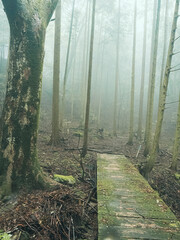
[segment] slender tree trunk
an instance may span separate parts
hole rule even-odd
[[[153,52],[155,51],[153,51],[155,43],[155,27],[156,23],[157,7],[157,2],[158,1],[154,0],[153,13],[153,18],[152,29],[151,44],[151,48],[150,65],[149,78],[148,91],[147,108],[146,119],[146,123],[145,132],[144,141],[146,144],[147,140],[147,128],[149,116],[149,103],[150,93],[151,77],[152,73],[153,57]],[[148,155],[148,151],[147,154],[146,153],[146,151],[144,151],[144,155]]]
[[[139,107],[139,113],[138,128],[137,135],[138,133],[138,137],[141,141],[142,137],[142,129],[143,115],[143,111],[144,95],[144,90],[145,74],[145,70],[146,54],[146,48],[147,32],[147,6],[148,8],[147,0],[145,0],[145,7],[144,24],[144,28],[143,45],[143,50],[142,65],[141,82],[140,96]]]
[[[21,188],[27,189],[45,187],[45,179],[38,162],[36,149],[40,102],[41,91],[42,73],[44,54],[44,45],[46,28],[58,1],[56,0],[50,2],[44,1],[32,1],[28,2],[24,0],[15,1],[7,0],[2,0],[10,25],[10,48],[8,72],[8,78],[5,101],[2,116],[2,132],[0,140],[0,175],[1,195],[8,195],[13,191],[18,190]]]
[[[137,11],[137,0],[135,0],[134,13],[134,25],[133,42],[133,51],[132,64],[132,68],[131,85],[131,97],[130,114],[130,120],[129,135],[128,144],[131,145],[133,144],[133,133],[134,117],[134,97],[135,81],[135,62],[136,46],[136,27]]]
[[[177,171],[177,161],[179,152],[180,140],[180,93],[179,95],[179,102],[178,109],[177,120],[176,127],[175,138],[174,142],[173,151],[172,164],[171,166],[172,170]]]
[[[118,87],[119,83],[118,85],[119,79],[119,49],[120,41],[119,43],[120,33],[120,0],[119,0],[118,13],[118,23],[117,28],[118,26],[117,34],[116,51],[116,70],[115,81],[114,98],[114,103],[113,120],[113,135],[116,136],[117,136],[117,109],[118,93]]]
[[[85,125],[84,130],[83,148],[81,155],[83,158],[87,154],[88,136],[89,125],[89,121],[90,105],[91,86],[92,75],[92,71],[93,55],[94,38],[95,20],[95,14],[96,0],[93,0],[92,7],[92,16],[91,33],[90,46],[89,63],[88,80],[87,94],[86,109]]]
[[[149,154],[151,146],[152,130],[153,113],[154,101],[154,92],[155,86],[156,70],[157,54],[158,46],[158,42],[159,28],[160,14],[161,0],[158,0],[157,13],[155,31],[154,38],[153,51],[152,49],[153,54],[152,59],[152,67],[150,75],[150,83],[149,81],[150,87],[149,85],[148,100],[147,112],[146,123],[145,144],[144,155],[146,156]]]
[[[168,15],[168,6],[169,0],[167,0],[165,4],[166,4],[165,10],[165,14],[164,29],[164,36],[163,40],[164,38],[163,52],[161,72],[160,81],[160,87],[159,96],[161,91],[163,79],[165,67],[166,62],[167,46],[167,31]]]
[[[155,135],[153,141],[153,146],[150,154],[150,158],[149,158],[147,163],[144,169],[144,174],[147,179],[148,177],[148,175],[151,171],[154,166],[157,154],[157,150],[158,148],[161,131],[164,113],[166,100],[168,85],[169,81],[169,77],[171,69],[171,64],[172,60],[175,37],[175,36],[177,25],[178,14],[179,8],[179,0],[176,0],[173,23],[172,27],[170,40],[169,45],[168,54],[167,58],[166,65],[163,82],[162,85],[162,90],[160,95],[159,98],[158,117],[156,125]]]
[[[98,112],[97,124],[98,128],[100,127],[101,119],[101,113],[102,103],[103,87],[102,83],[103,79],[103,77],[102,79],[104,68],[103,70],[104,63],[103,65],[104,55],[104,49],[105,47],[103,43],[102,49],[102,53],[101,66],[100,78],[100,82],[99,97]]]
[[[90,29],[91,25],[90,27],[91,19],[91,8],[89,5],[89,9],[88,16],[89,14],[88,21],[88,27],[87,25],[88,30],[87,33],[88,31],[87,38],[87,47],[86,56],[85,73],[86,73],[85,77],[86,77],[85,79],[87,79],[88,78],[88,74],[89,60],[89,56],[90,48],[89,50],[90,42],[90,31],[91,27]],[[84,101],[82,102],[84,102],[83,109],[83,123],[85,123],[86,113],[87,96],[87,92],[88,82],[85,80],[84,83],[85,83],[84,86],[84,99],[83,97]]]
[[[55,16],[55,29],[54,52],[54,57],[53,76],[53,95],[52,114],[52,127],[51,144],[54,145],[58,144],[60,139],[59,132],[59,92],[60,72],[60,45],[61,25],[61,0],[59,0],[59,2],[56,9]]]
[[[73,0],[72,12],[71,19],[69,35],[68,44],[66,59],[65,72],[64,74],[63,89],[62,103],[61,116],[60,126],[62,129],[63,125],[64,115],[65,107],[65,103],[66,87],[67,79],[68,75],[69,59],[71,44],[72,29],[74,17],[75,1],[76,0]]]
[[[75,48],[75,53],[73,54],[75,54],[74,59],[73,69],[72,84],[71,99],[71,119],[73,122],[74,114],[74,89],[75,83],[74,85],[75,81],[76,66],[76,51],[77,51]],[[77,43],[76,33],[75,36],[75,41],[74,39],[75,43],[75,47],[76,47]]]
[[[81,117],[82,125],[84,125],[85,119],[85,114],[86,98],[87,80],[87,72],[88,58],[89,36],[89,32],[90,10],[89,3],[87,0],[86,11],[85,29],[84,36],[83,54],[83,64],[84,66],[82,70],[82,91],[81,96],[82,94],[82,98],[81,105],[82,103],[81,112]]]

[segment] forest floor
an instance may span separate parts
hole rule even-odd
[[[0,203],[0,228],[13,235],[13,239],[41,239],[45,240],[52,239],[56,240],[75,239],[79,239],[93,240],[97,239],[97,232],[98,228],[97,219],[96,180],[96,153],[122,154],[129,158],[134,165],[141,170],[141,166],[145,161],[143,154],[143,144],[135,138],[133,146],[127,145],[127,136],[121,136],[113,137],[108,132],[92,129],[89,134],[89,142],[88,153],[85,159],[80,159],[81,146],[82,148],[83,133],[82,129],[76,128],[70,128],[66,130],[61,139],[61,143],[55,147],[49,145],[50,137],[50,131],[45,125],[39,129],[38,152],[41,166],[46,173],[51,177],[55,174],[70,176],[72,175],[76,180],[76,184],[69,184],[63,185],[59,188],[51,191],[35,191],[31,193],[22,193],[18,196],[13,196]],[[180,220],[180,182],[170,169],[171,155],[167,150],[166,146],[161,148],[156,165],[149,178],[149,182],[154,189],[157,190],[162,198]]]

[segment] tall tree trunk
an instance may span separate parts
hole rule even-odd
[[[87,154],[88,136],[89,125],[89,121],[90,105],[91,88],[92,72],[93,54],[94,38],[95,20],[95,14],[96,0],[93,0],[92,7],[92,16],[91,33],[90,46],[89,63],[88,80],[87,94],[86,109],[85,123],[84,132],[83,147],[81,155],[83,158]]]
[[[61,117],[60,126],[62,129],[63,125],[64,115],[65,107],[65,103],[66,87],[67,79],[68,75],[69,59],[71,44],[72,29],[74,17],[75,1],[76,0],[73,0],[72,12],[71,17],[70,29],[69,34],[68,45],[66,58],[65,73],[64,72],[63,91],[62,102]]]
[[[146,48],[147,32],[147,6],[148,8],[147,0],[145,0],[145,7],[144,14],[145,12],[144,19],[144,28],[143,45],[143,50],[142,65],[141,82],[140,96],[139,107],[139,111],[138,128],[138,132],[137,130],[138,137],[141,141],[142,137],[142,130],[143,114],[143,110],[144,94],[144,90],[145,74],[145,70],[146,54]]]
[[[163,54],[162,61],[161,70],[160,83],[160,87],[159,94],[160,94],[162,86],[163,79],[165,67],[166,62],[167,46],[167,31],[168,15],[168,6],[169,0],[167,0],[165,4],[166,4],[165,7],[165,14],[164,29],[164,35],[163,40],[164,38],[163,50]]]
[[[147,111],[146,124],[145,143],[144,155],[146,156],[149,154],[151,146],[152,130],[153,113],[154,101],[154,92],[155,86],[156,70],[157,54],[158,46],[158,42],[159,28],[160,14],[161,0],[158,0],[157,13],[155,30],[154,37],[154,42],[152,52],[153,53],[152,58],[152,68],[150,72],[150,78],[148,96],[148,102]]]
[[[76,62],[77,48],[76,50],[77,46],[77,40],[76,31],[75,32],[75,38],[74,36],[75,40],[74,38],[75,46],[74,61],[72,74],[73,74],[72,78],[72,82],[71,97],[71,119],[73,122],[74,114],[74,92],[75,80],[76,66]],[[76,23],[75,28],[76,29],[77,25]]]
[[[88,59],[89,41],[89,37],[90,19],[90,8],[89,3],[87,0],[86,11],[85,29],[84,35],[83,50],[83,66],[84,66],[82,70],[82,91],[81,96],[82,94],[82,98],[81,105],[82,103],[81,112],[81,117],[82,125],[84,125],[85,119],[85,111],[87,91],[87,73]]]
[[[61,0],[59,0],[59,2],[56,9],[55,16],[55,31],[54,50],[54,57],[53,76],[53,94],[52,113],[52,127],[51,144],[54,145],[58,144],[60,139],[59,132],[59,92],[60,72],[60,45],[61,25]]]
[[[119,43],[120,33],[120,0],[119,0],[118,11],[118,23],[117,27],[118,27],[117,31],[117,35],[116,50],[116,70],[115,81],[114,98],[114,103],[113,120],[113,135],[116,136],[117,136],[117,105],[118,97],[119,75],[119,47],[120,41]]]
[[[135,61],[136,45],[136,27],[137,11],[137,0],[135,0],[134,13],[134,25],[133,42],[133,51],[132,64],[132,68],[131,85],[131,97],[130,114],[130,118],[129,135],[128,144],[131,145],[133,144],[133,133],[134,117],[134,97],[135,81]]]
[[[156,125],[155,136],[154,136],[152,149],[150,154],[150,158],[149,158],[147,163],[144,169],[143,173],[146,178],[148,178],[148,174],[150,173],[154,166],[157,154],[157,150],[158,148],[161,131],[164,113],[166,100],[168,85],[169,81],[169,77],[171,69],[171,64],[172,60],[175,37],[175,36],[177,25],[178,14],[179,8],[179,0],[176,0],[175,8],[174,13],[173,23],[171,31],[171,35],[169,45],[168,54],[167,58],[166,65],[163,82],[162,85],[162,90],[160,95],[159,98],[158,117]]]
[[[177,121],[176,125],[175,138],[174,142],[173,151],[172,163],[171,168],[175,171],[177,171],[177,161],[179,152],[180,140],[180,93],[179,95],[179,103],[178,108]]]
[[[100,85],[99,94],[99,98],[98,109],[97,126],[99,129],[101,121],[101,115],[102,103],[103,87],[103,83],[102,85],[103,79],[103,77],[102,79],[104,68],[103,70],[104,63],[103,65],[104,60],[103,62],[104,58],[104,49],[105,47],[103,42],[102,51],[101,65],[100,74],[100,80],[99,85],[100,83],[99,87]]]
[[[52,15],[57,3],[57,0],[51,1],[32,1],[28,2],[24,0],[15,1],[9,0],[2,0],[10,25],[10,48],[8,74],[8,78],[5,101],[2,116],[2,131],[0,141],[0,183],[2,191],[1,194],[6,195],[21,188],[25,189],[43,187],[45,184],[45,179],[38,162],[36,149],[37,141],[38,123],[41,91],[42,73],[44,54],[44,45],[46,28]]]

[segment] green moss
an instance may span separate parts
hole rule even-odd
[[[72,176],[67,176],[56,174],[54,174],[54,180],[60,183],[64,184],[68,184],[72,185],[76,183],[76,181],[74,177]]]
[[[77,131],[73,133],[73,136],[79,137],[83,137],[83,133],[79,131]]]
[[[175,223],[171,223],[170,226],[171,227],[175,228],[179,228],[180,226],[180,222],[173,222]]]
[[[175,229],[178,227],[177,220],[174,215],[166,205],[160,198],[157,192],[156,192],[151,188],[146,180],[140,175],[138,171],[127,159],[122,156],[117,157],[109,155],[107,160],[107,155],[98,155],[98,190],[97,188],[98,196],[98,220],[99,224],[109,226],[116,226],[120,223],[126,224],[121,216],[133,217],[138,218],[141,216],[148,219],[149,218],[154,219],[154,224],[161,228],[166,226],[170,228],[172,223]],[[166,219],[168,220],[161,221],[158,219]],[[144,224],[143,218],[141,224]],[[136,224],[136,221],[131,224]],[[109,165],[115,165],[113,167]]]
[[[180,174],[176,173],[175,174],[175,178],[178,180],[180,180]]]
[[[10,240],[11,238],[10,237],[12,236],[6,233],[0,233],[0,239],[5,240]]]

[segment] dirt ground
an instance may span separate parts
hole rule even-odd
[[[61,144],[55,147],[49,145],[50,137],[50,129],[44,126],[39,129],[38,152],[41,166],[46,174],[52,178],[54,174],[71,175],[76,179],[75,185],[61,185],[58,189],[54,189],[50,191],[35,191],[31,193],[21,193],[20,196],[12,196],[0,203],[0,228],[13,235],[14,239],[41,239],[45,240],[54,239],[54,240],[77,239],[96,240],[98,227],[97,218],[96,174],[96,153],[122,154],[129,158],[136,167],[140,169],[145,159],[143,155],[143,145],[135,137],[133,146],[127,145],[127,136],[119,137],[121,136],[114,137],[105,131],[100,131],[96,129],[92,129],[89,134],[89,142],[88,153],[85,159],[81,162],[80,155],[83,137],[82,138],[83,130],[78,128],[71,128],[65,129],[64,133],[60,133],[61,137]],[[174,173],[170,170],[171,154],[165,150],[160,148],[159,156],[155,167],[151,174],[149,181],[152,187],[157,190],[167,205],[171,207],[172,211],[180,218],[180,182],[175,177]]]

